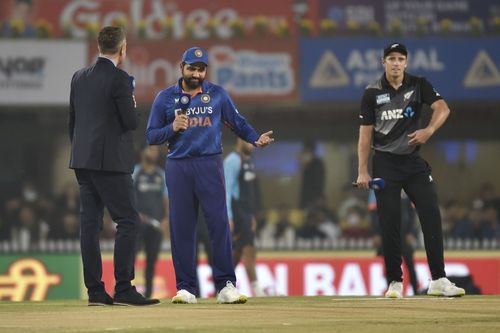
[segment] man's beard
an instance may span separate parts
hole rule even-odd
[[[186,84],[189,88],[194,90],[200,87],[203,81],[202,79],[195,79],[191,77],[184,77],[183,79]]]

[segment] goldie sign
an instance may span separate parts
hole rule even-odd
[[[19,301],[40,301],[48,299],[76,299],[80,297],[81,276],[80,260],[79,256],[71,255],[47,255],[43,256],[24,257],[20,256],[2,256],[0,259],[0,300]]]

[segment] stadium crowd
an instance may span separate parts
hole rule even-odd
[[[373,216],[370,212],[366,192],[352,188],[349,183],[344,189],[341,200],[333,209],[322,194],[303,208],[284,203],[270,208],[260,209],[257,220],[257,245],[263,249],[327,248],[369,248],[373,246],[372,239],[376,234]],[[79,241],[79,201],[77,184],[68,183],[61,192],[53,195],[42,193],[32,181],[25,181],[19,192],[1,202],[0,223],[0,241],[4,244],[14,244],[11,250],[27,251],[40,248],[40,242],[63,240]],[[487,244],[500,244],[500,197],[491,183],[484,183],[477,191],[477,195],[468,203],[452,200],[444,202],[442,207],[444,237],[464,246],[469,242],[476,242],[480,248]],[[104,241],[114,239],[115,226],[108,214],[104,215],[101,236]],[[166,234],[164,238],[167,245],[169,238]],[[415,222],[417,231],[419,223]]]

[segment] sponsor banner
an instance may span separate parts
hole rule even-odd
[[[425,41],[416,39],[400,40],[409,48],[408,73],[425,76],[445,99],[452,100],[499,100],[498,91],[500,87],[500,42],[498,38],[479,38],[475,39],[426,39]],[[366,86],[379,78],[383,72],[381,61],[383,47],[393,41],[382,39],[350,39],[339,38],[330,40],[312,39],[305,39],[300,41],[301,82],[301,94],[304,100],[360,100]]]
[[[376,258],[336,257],[330,258],[318,257],[294,258],[293,254],[287,257],[270,257],[258,260],[257,273],[259,283],[269,295],[311,296],[318,295],[360,296],[365,295],[379,296],[385,293],[387,286],[385,278],[383,260]],[[500,294],[500,257],[468,257],[450,259],[446,261],[446,272],[449,277],[462,277],[471,275],[475,285],[479,287],[482,294]],[[157,262],[154,283],[154,296],[160,298],[172,297],[176,293],[175,282],[175,276],[171,259],[162,259]],[[198,278],[202,297],[214,297],[215,291],[210,266],[204,262],[198,266]],[[418,282],[421,289],[426,289],[431,276],[427,263],[425,259],[416,259],[416,269]],[[236,269],[238,287],[245,295],[252,295],[251,286],[243,266],[240,264]],[[108,292],[112,292],[114,287],[112,260],[104,260],[104,279]],[[144,259],[139,259],[136,264],[136,278],[134,283],[141,292],[144,287]],[[406,271],[405,270],[404,295],[413,295],[413,291],[409,285]]]
[[[311,296],[319,295],[359,296],[364,295],[381,296],[385,291],[387,286],[385,281],[383,261],[379,258],[333,256],[327,259],[323,256],[297,257],[292,254],[285,256],[272,254],[258,260],[257,271],[259,283],[269,295]],[[74,299],[85,298],[80,254],[54,254],[52,255],[5,255],[0,257],[0,300],[22,301],[27,300],[64,299]],[[456,257],[446,260],[446,272],[449,277],[458,277],[471,276],[475,286],[479,287],[482,294],[500,294],[500,257],[494,255],[487,257],[478,256]],[[163,257],[156,263],[156,273],[154,279],[154,297],[163,298],[171,297],[176,294],[175,275],[171,259]],[[201,297],[213,297],[215,293],[211,269],[207,262],[203,261],[197,268]],[[114,282],[112,255],[103,257],[103,279],[108,293],[113,294]],[[419,288],[426,289],[431,276],[425,259],[419,258],[415,261]],[[239,265],[236,269],[238,287],[244,294],[252,295],[251,286],[243,266]],[[145,263],[141,255],[136,262],[134,283],[140,291],[144,291],[144,275]],[[408,284],[405,271],[405,295],[412,295],[413,291]]]
[[[270,43],[234,41],[225,43],[221,42],[215,43],[199,42],[195,43],[209,52],[209,65],[206,79],[225,88],[236,101],[295,101],[297,97],[297,72],[298,64],[296,56],[297,42],[277,40]],[[193,41],[166,41],[162,43],[155,41],[136,41],[129,44],[127,50],[127,58],[122,68],[135,77],[136,83],[135,93],[138,103],[150,105],[159,91],[177,82],[181,75],[180,66],[181,56],[185,49],[193,46]],[[89,63],[94,62],[97,55],[97,47],[93,44],[89,44]]]
[[[136,27],[141,26],[144,30],[143,34],[149,38],[163,38],[165,34],[165,26],[168,25],[171,37],[175,39],[182,38],[188,27],[194,38],[202,39],[212,37],[226,38],[231,37],[231,23],[236,19],[240,19],[245,26],[251,24],[252,17],[265,16],[268,22],[272,26],[284,20],[288,22],[288,26],[293,26],[293,0],[282,0],[278,1],[256,0],[250,2],[229,0],[205,1],[136,0],[33,0],[33,22],[43,18],[53,25],[55,35],[70,34],[75,37],[86,37],[88,26],[97,22],[99,26],[111,25],[114,21],[125,19],[128,26]],[[6,9],[0,13],[0,20],[7,20],[12,7],[7,1],[1,1],[0,9]]]
[[[86,42],[62,41],[28,41],[0,40],[0,105],[43,105],[68,104],[71,78],[74,72],[86,64],[87,46]]]
[[[58,255],[36,255],[32,256],[20,255],[4,255],[0,256],[0,300],[21,301],[29,300],[34,301],[40,301],[48,299],[79,299],[82,282],[81,260],[79,254]]]
[[[474,28],[470,25],[472,16],[482,20],[478,29],[489,30],[491,21],[500,15],[500,3],[496,0],[442,0],[438,1],[430,0],[387,0],[381,1],[359,0],[317,0],[317,16],[321,19],[326,18],[334,20],[339,25],[339,32],[349,32],[348,24],[354,22],[362,26],[377,21],[386,32],[391,30],[391,22],[396,20],[400,22],[400,29],[404,32],[421,34],[439,32],[442,28],[443,20],[449,20],[449,32],[459,33],[470,32]]]
[[[383,1],[362,0],[337,0],[333,1],[325,0],[317,0],[316,9],[318,23],[321,19],[330,19],[337,23],[337,33],[345,34],[350,31],[348,26],[355,23],[359,26],[359,30],[363,26],[371,22],[377,22],[383,27],[382,23],[384,20],[384,5]]]

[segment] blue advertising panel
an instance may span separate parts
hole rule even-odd
[[[400,40],[409,50],[408,66],[407,71],[427,78],[444,98],[450,100],[500,100],[500,38],[435,39],[414,39]],[[383,72],[381,61],[383,47],[394,41],[386,39],[344,38],[334,38],[332,39],[304,39],[300,41],[301,89],[302,99],[306,101],[335,100],[351,101],[360,99],[366,86],[381,76]]]
[[[396,22],[400,24],[399,28],[405,33],[427,35],[441,31],[443,25],[446,21],[447,31],[455,33],[465,33],[478,31],[494,32],[496,26],[492,23],[500,14],[500,2],[496,0],[400,0],[381,0],[377,1],[369,0],[317,0],[316,10],[318,20],[329,19],[337,23],[337,33],[355,32],[356,29],[350,28],[349,24],[356,23],[361,30],[364,25],[377,22],[384,31],[390,31],[392,23]]]

